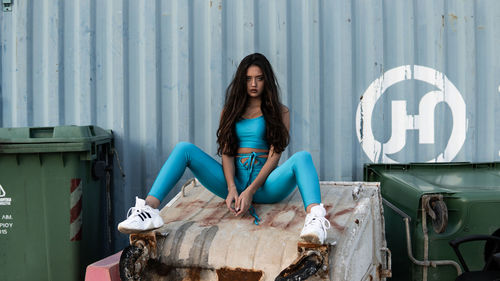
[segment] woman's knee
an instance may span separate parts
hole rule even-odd
[[[178,142],[174,148],[175,151],[187,151],[197,147],[195,145],[189,142]]]
[[[292,158],[296,161],[308,161],[312,160],[312,158],[311,154],[307,151],[300,151],[293,154],[291,158]]]

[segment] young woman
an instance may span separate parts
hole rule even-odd
[[[234,215],[239,216],[248,211],[252,203],[276,203],[287,197],[298,185],[307,215],[300,238],[310,242],[323,243],[330,224],[325,218],[326,211],[321,203],[319,180],[310,154],[304,151],[296,153],[283,164],[278,166],[279,159],[289,142],[289,134],[290,114],[288,108],[281,104],[279,97],[279,86],[269,61],[262,54],[257,53],[246,56],[241,62],[231,83],[227,88],[225,102],[221,115],[219,127],[217,131],[218,154],[222,156],[222,165],[193,144],[182,142],[176,146],[160,171],[146,199],[136,198],[136,206],[131,208],[127,219],[118,225],[119,232],[130,233],[162,227],[163,222],[158,209],[160,202],[174,186],[188,167],[202,184],[217,196],[225,199],[227,207]]]

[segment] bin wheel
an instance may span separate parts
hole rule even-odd
[[[447,207],[444,201],[440,200],[433,200],[429,203],[436,216],[432,220],[432,222],[433,228],[436,233],[440,233],[444,232],[447,226],[448,218],[448,212]]]
[[[120,259],[119,265],[120,277],[122,281],[141,280],[140,274],[142,270],[140,268],[136,268],[136,264],[138,260],[143,254],[143,248],[131,245],[123,249]]]
[[[498,241],[492,240],[487,240],[484,247],[484,260],[486,264],[488,264],[492,258],[492,256],[496,253],[500,251],[500,244]],[[498,229],[490,236],[495,236],[500,237],[500,229]]]

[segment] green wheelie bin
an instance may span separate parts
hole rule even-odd
[[[419,280],[438,281],[453,281],[462,269],[454,252],[449,244],[450,240],[475,234],[498,235],[500,227],[500,217],[498,213],[500,209],[500,163],[417,163],[413,164],[367,164],[364,168],[364,180],[380,182],[384,206],[385,230],[388,247],[392,253],[393,280],[415,281]],[[463,243],[460,249],[470,270],[481,270],[484,265],[487,243],[482,242]],[[434,261],[434,266],[424,266],[426,261]]]
[[[85,266],[90,263],[103,257],[110,238],[107,227],[109,211],[107,207],[112,175],[112,132],[93,126],[59,126],[53,127],[0,128],[0,280],[6,281],[21,280],[83,280]]]

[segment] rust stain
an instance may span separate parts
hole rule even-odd
[[[333,208],[333,204],[324,204],[324,207],[327,213]]]
[[[172,206],[171,208],[178,210],[182,210],[176,217],[165,219],[165,223],[184,220],[191,215],[197,212],[201,209],[215,209],[220,208],[221,204],[224,208],[225,206],[224,202],[213,202],[207,203],[207,201],[199,200],[195,200],[193,201],[185,202],[181,202],[176,205]]]
[[[168,276],[173,270],[175,273],[175,267],[161,263],[159,260],[155,259],[149,259],[147,264],[147,268],[144,270],[148,270],[146,271],[143,277],[144,280],[149,280],[154,279],[151,277],[155,275],[162,276]]]
[[[268,212],[263,220],[262,225],[266,226],[277,227],[287,229],[298,224],[302,223],[305,219],[305,214],[304,210],[300,207],[293,205],[288,205],[281,209],[274,209]],[[293,212],[294,214],[291,220],[287,222],[280,222],[275,219],[281,214],[287,213],[288,212]]]
[[[376,274],[377,280],[380,280],[382,278],[392,278],[392,273],[390,269],[383,269],[381,264],[380,263],[377,267]]]
[[[345,226],[340,225],[340,224],[335,221],[336,218],[345,214],[353,212],[356,209],[354,208],[346,208],[348,209],[344,209],[337,212],[332,215],[331,213],[327,213],[325,217],[331,224],[334,228],[341,232],[342,232],[345,230]],[[332,206],[328,206],[329,209]],[[327,208],[327,206],[324,207]]]
[[[303,252],[306,248],[307,250],[312,249],[317,249],[321,251],[327,251],[329,247],[324,244],[320,244],[303,241],[299,241],[297,244],[299,253]]]
[[[455,22],[458,18],[455,14],[451,13],[449,15],[450,19],[455,20]]]
[[[195,216],[195,220],[199,221],[200,226],[210,226],[218,224],[223,220],[235,220],[239,219],[250,220],[254,218],[247,213],[242,216],[236,217],[228,210],[224,201],[219,201],[207,203],[208,201],[198,200],[186,202],[180,202],[172,207],[182,212],[177,212],[173,217],[165,219],[165,223],[186,220],[186,218],[198,212],[201,214]],[[284,229],[289,229],[302,224],[305,219],[306,214],[301,206],[293,205],[286,205],[281,208],[272,210],[264,214],[259,213],[258,203],[255,206],[258,214],[262,220],[260,225],[274,227]],[[331,213],[334,209],[332,204],[325,204],[324,206],[327,212],[326,217],[331,223],[333,227],[342,232],[346,228],[334,221],[336,217],[352,212],[355,208],[353,207],[341,210],[335,213]],[[284,215],[288,212],[292,212],[291,219],[280,219],[280,215]],[[199,211],[203,208],[203,212]]]
[[[183,281],[199,281],[200,279],[201,272],[201,268],[194,267],[196,268],[189,268],[188,271],[186,278],[183,279]]]
[[[342,210],[335,213],[334,216],[335,217],[343,215],[347,213],[349,213],[353,211],[355,209],[353,208],[348,208],[343,210]]]
[[[319,270],[315,274],[310,276],[315,280],[318,280],[318,276],[322,280],[328,279],[329,269],[328,271],[330,246],[323,244],[317,244],[303,241],[299,241],[297,245],[297,249],[299,254],[297,258],[286,268],[277,276],[289,280],[296,280],[298,276],[291,276],[299,271],[307,270],[313,266],[320,266]],[[313,265],[311,263],[311,262],[315,264]],[[325,270],[322,268],[326,268]]]
[[[203,226],[209,226],[217,224],[222,220],[225,219],[235,219],[239,218],[231,214],[224,202],[219,202],[221,203],[215,204],[217,205],[213,210],[213,211],[204,216],[205,217],[200,220],[200,225]]]
[[[343,232],[345,229],[345,227],[340,225],[336,222],[335,221],[331,221],[331,224],[333,227],[341,232]]]
[[[225,267],[216,270],[218,281],[236,281],[234,280],[243,281],[260,281],[263,276],[263,272],[254,270],[238,268],[233,269]]]
[[[195,201],[179,202],[176,207],[181,208],[182,208],[200,207],[206,204],[206,201],[200,200],[193,200]]]

